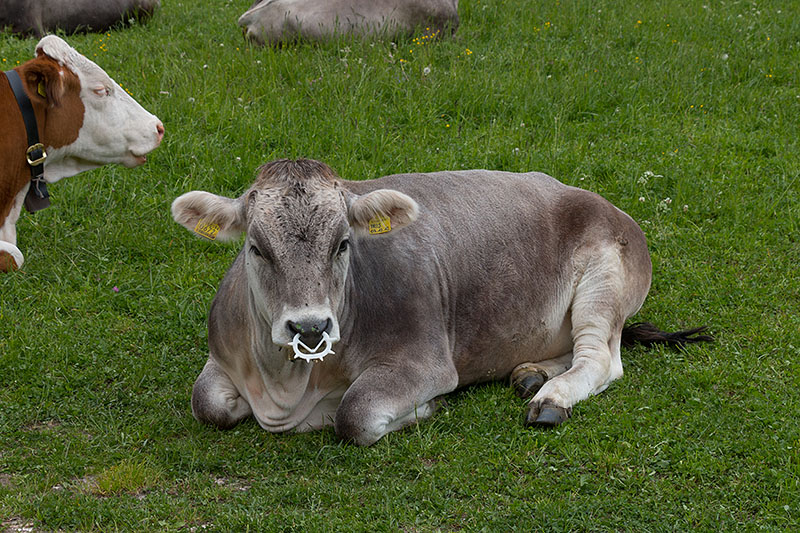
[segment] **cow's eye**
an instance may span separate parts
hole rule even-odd
[[[262,254],[260,250],[255,246],[252,246],[251,244],[250,251],[254,256],[262,257]]]
[[[337,251],[337,254],[340,255],[344,253],[348,249],[349,245],[349,241],[350,240],[346,239],[341,242]]]
[[[94,89],[94,93],[99,96],[103,97],[107,96],[111,93],[110,92],[108,88],[104,86],[99,86]]]

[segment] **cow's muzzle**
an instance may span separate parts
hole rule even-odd
[[[288,348],[287,358],[291,361],[295,361],[299,359],[319,361],[324,354],[332,353],[331,347],[341,339],[337,320],[326,304],[319,306],[305,306],[301,308],[287,309],[272,322],[271,331],[272,341],[274,345]]]
[[[286,326],[293,336],[296,337],[299,335],[299,340],[308,347],[316,346],[320,343],[324,333],[330,333],[333,324],[330,318],[326,318],[323,320],[304,320],[296,322],[288,319]]]

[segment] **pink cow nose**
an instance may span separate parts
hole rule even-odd
[[[159,145],[163,138],[165,133],[165,129],[162,123],[158,122],[156,126],[156,127],[158,138]]]

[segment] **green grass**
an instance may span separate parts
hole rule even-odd
[[[800,244],[800,149],[799,1],[650,2],[641,7],[616,0],[585,2],[461,0],[461,26],[454,38],[420,44],[412,39],[371,42],[346,41],[261,49],[246,45],[235,22],[251,0],[167,2],[150,22],[103,34],[70,35],[68,42],[98,63],[166,124],[166,140],[141,168],[105,167],[51,186],[53,208],[20,218],[19,245],[27,259],[23,270],[0,278],[0,529],[27,523],[41,531],[322,531],[531,531],[790,531],[800,529]],[[331,430],[299,435],[269,435],[251,421],[225,433],[195,423],[188,406],[192,383],[206,360],[206,309],[238,246],[205,243],[170,221],[169,204],[177,195],[196,188],[235,196],[248,186],[258,165],[273,158],[301,156],[323,160],[348,179],[367,179],[390,173],[483,167],[513,171],[539,170],[607,197],[638,220],[648,236],[654,263],[654,285],[639,317],[670,329],[709,323],[719,342],[681,352],[635,349],[623,353],[626,374],[603,394],[577,404],[572,420],[551,432],[523,428],[524,404],[501,382],[450,394],[447,408],[425,424],[386,437],[368,449],[341,444]],[[36,41],[1,35],[3,69],[30,58]]]

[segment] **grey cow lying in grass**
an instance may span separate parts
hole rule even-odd
[[[61,30],[70,33],[78,31],[103,31],[134,16],[146,17],[151,15],[156,8],[160,6],[160,0],[1,0],[0,5],[0,32],[5,26],[15,33],[42,35],[57,30]]]
[[[325,164],[309,160],[280,160],[263,165],[253,186],[234,200],[198,190],[176,198],[171,209],[176,222],[210,238],[232,239],[246,231],[244,246],[222,282],[212,304],[208,323],[210,356],[193,388],[192,407],[196,419],[228,429],[251,414],[268,431],[309,430],[333,424],[339,437],[365,446],[386,434],[433,414],[438,397],[465,385],[510,377],[521,396],[531,398],[526,423],[551,427],[569,418],[573,404],[601,391],[621,375],[620,342],[640,339],[681,344],[710,338],[691,336],[703,328],[671,335],[644,325],[623,329],[624,322],[642,306],[651,283],[651,263],[643,233],[631,218],[596,194],[566,186],[541,173],[516,174],[483,170],[395,175],[364,182],[343,181]]]
[[[458,0],[256,0],[248,10],[237,20],[248,38],[261,44],[274,43],[300,38],[315,41],[330,38],[336,35],[352,35],[357,36],[411,34],[415,29],[425,28],[429,36],[437,36],[443,31],[455,31],[459,23],[458,10]]]

